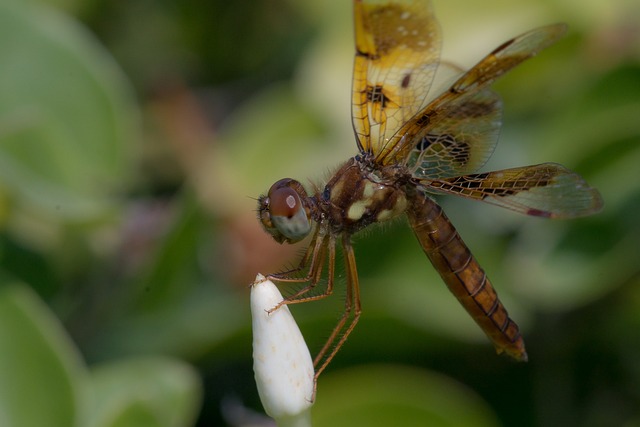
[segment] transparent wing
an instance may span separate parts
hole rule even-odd
[[[356,49],[352,89],[352,119],[359,150],[377,155],[392,135],[426,105],[426,97],[433,80],[438,64],[441,41],[440,31],[429,0],[390,0],[384,1],[356,0],[354,4]]]
[[[375,160],[382,164],[402,163],[411,165],[419,177],[452,176],[463,174],[476,170],[484,164],[492,152],[495,146],[500,125],[501,104],[498,97],[487,88],[496,79],[527,59],[532,57],[559,39],[566,30],[565,24],[557,24],[536,29],[505,42],[459,78],[450,88],[437,97],[398,131],[383,148]],[[452,157],[452,149],[441,149],[442,144],[431,145],[433,141],[443,137],[455,142],[455,156]],[[417,151],[428,150],[422,157]],[[427,170],[433,165],[437,168],[433,171]],[[478,130],[477,135],[473,135],[474,129]],[[464,154],[457,154],[462,150]]]
[[[493,152],[497,142],[501,126],[502,104],[499,96],[488,88],[475,93],[471,96],[455,98],[450,102],[439,113],[439,120],[429,126],[427,132],[420,132],[420,138],[415,139],[406,164],[414,177],[421,178],[451,177],[473,172],[481,168],[487,161]]]
[[[507,208],[524,214],[555,218],[570,218],[583,216],[595,213],[602,209],[603,201],[598,191],[588,185],[582,177],[559,164],[545,163],[538,165],[508,169],[499,171],[447,178],[419,181],[427,191],[454,195],[482,201]]]

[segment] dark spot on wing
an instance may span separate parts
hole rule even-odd
[[[364,57],[370,60],[375,60],[379,58],[379,56],[366,52],[356,49],[356,56],[359,56]]]
[[[416,147],[417,150],[422,151],[429,149],[436,155],[444,159],[451,159],[460,165],[464,165],[469,161],[470,155],[470,146],[466,141],[456,140],[454,136],[450,134],[437,135],[435,134],[427,134],[417,142]]]
[[[403,78],[401,83],[401,87],[403,88],[407,88],[409,86],[411,78],[411,73],[407,73]]]
[[[429,114],[425,114],[416,119],[416,125],[422,127],[427,126],[430,122],[430,116]]]
[[[427,135],[427,136],[424,137],[420,139],[416,145],[416,149],[420,151],[423,151],[427,149],[434,141],[434,140]]]
[[[533,208],[529,208],[526,213],[529,215],[535,216],[548,218],[552,216],[551,212],[541,210]]]
[[[372,103],[380,103],[382,108],[384,108],[390,100],[383,92],[383,85],[377,85],[375,86],[368,86],[366,94],[368,101]]]

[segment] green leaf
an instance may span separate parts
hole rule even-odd
[[[388,365],[372,365],[340,371],[321,377],[318,387],[317,402],[311,410],[315,427],[330,426],[334,427],[349,426],[406,426],[410,425],[441,426],[497,426],[498,422],[491,410],[475,393],[462,384],[442,375],[419,369]]]
[[[102,214],[111,203],[111,199],[129,177],[129,147],[134,139],[137,116],[128,85],[110,56],[86,30],[70,19],[43,6],[28,2],[0,3],[0,56],[4,64],[0,70],[0,183],[20,204],[55,217],[85,219]]]
[[[132,402],[127,406],[121,409],[123,410],[116,414],[116,418],[109,423],[109,427],[161,427],[165,425],[161,421],[145,403],[137,401],[139,402]]]
[[[94,370],[92,377],[94,404],[91,411],[93,427],[153,426],[164,427],[177,427],[193,425],[198,411],[201,398],[201,386],[196,373],[189,365],[170,359],[158,357],[148,357],[107,364]]]
[[[17,286],[6,286],[0,289],[0,426],[39,427],[66,427],[78,425],[78,409],[80,405],[80,387],[85,375],[85,367],[58,321],[28,288]]]

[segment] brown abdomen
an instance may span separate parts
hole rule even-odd
[[[420,193],[409,200],[407,215],[411,226],[423,249],[450,290],[495,345],[498,353],[505,352],[516,359],[526,361],[527,355],[522,337],[516,324],[508,315],[486,274],[471,253],[439,205],[429,198]]]

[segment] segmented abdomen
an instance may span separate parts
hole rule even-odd
[[[499,353],[504,352],[519,360],[526,361],[527,357],[523,340],[517,325],[509,316],[487,276],[439,205],[423,194],[418,194],[410,199],[407,214],[410,224],[423,249],[450,290],[492,341]]]

